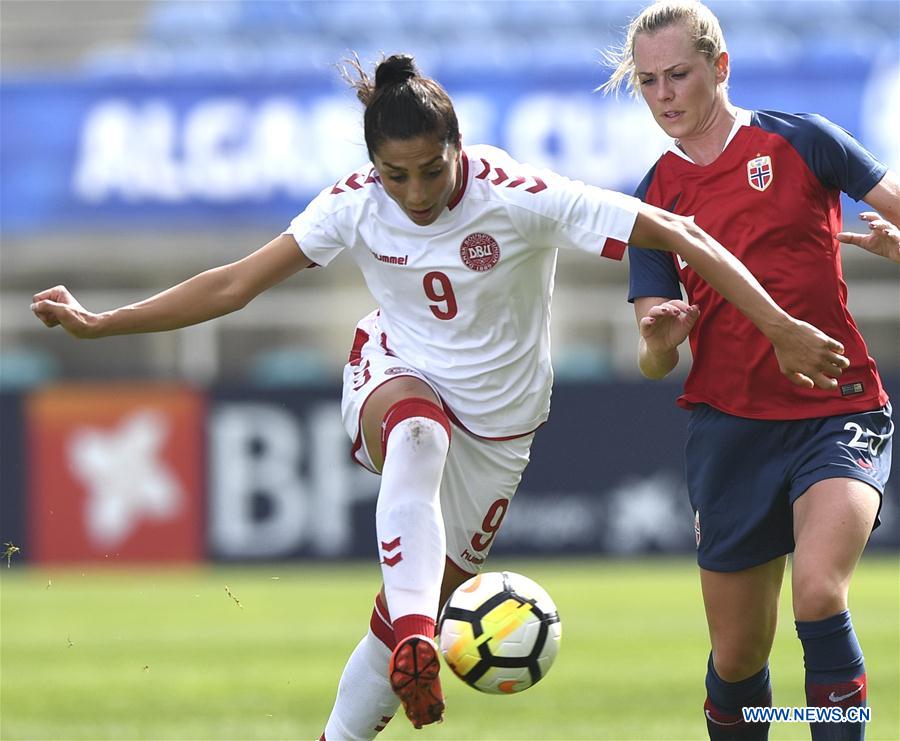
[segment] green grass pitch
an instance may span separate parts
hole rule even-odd
[[[23,739],[317,739],[326,719],[344,660],[365,629],[379,578],[376,565],[320,566],[294,563],[240,568],[207,568],[192,570],[40,570],[32,568],[1,568],[2,629],[0,738]],[[444,723],[415,732],[401,713],[379,737],[383,739],[635,739],[706,739],[701,709],[708,642],[695,566],[689,559],[521,561],[497,558],[490,567],[524,572],[546,587],[559,605],[564,639],[555,667],[541,684],[515,697],[479,695],[445,671],[446,717]],[[865,556],[854,582],[850,604],[866,655],[873,715],[867,739],[899,739],[900,567],[896,554]],[[802,663],[786,586],[772,665],[776,706],[803,706]],[[775,723],[769,737],[774,741],[809,738],[807,726]]]

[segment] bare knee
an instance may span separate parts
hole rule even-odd
[[[742,641],[722,642],[720,646],[713,645],[713,660],[716,672],[721,679],[727,682],[737,682],[748,678],[759,672],[765,665],[768,659],[771,647],[771,641],[762,640],[755,644],[751,644]]]
[[[841,580],[826,573],[822,573],[794,580],[793,589],[793,605],[795,619],[802,621],[820,620],[834,615],[847,609],[847,585]]]
[[[724,573],[701,570],[701,580],[711,639],[714,664],[717,673],[723,681],[734,682],[753,676],[765,666],[773,643],[777,624],[778,602],[786,558],[782,556],[760,565],[743,571]]]
[[[803,621],[819,620],[836,614],[846,609],[849,586],[852,576],[870,534],[880,500],[878,492],[870,486],[860,481],[845,479],[828,479],[815,484],[794,503],[795,548],[792,573],[793,606],[796,619]]]

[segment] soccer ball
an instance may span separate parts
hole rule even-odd
[[[453,592],[441,611],[438,623],[440,649],[447,664],[458,677],[475,689],[492,694],[513,694],[529,688],[546,675],[558,653],[562,629],[556,606],[546,591],[531,579],[513,572],[489,572],[472,577]]]

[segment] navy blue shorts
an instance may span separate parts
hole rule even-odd
[[[702,404],[691,413],[685,452],[686,474],[689,496],[694,513],[699,565],[706,570],[729,572],[753,567],[794,550],[792,505],[813,483],[832,478],[854,478],[869,484],[882,495],[890,472],[893,427],[890,403],[882,409],[847,415],[788,421],[748,419],[729,415]]]

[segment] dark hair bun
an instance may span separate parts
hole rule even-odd
[[[406,55],[392,55],[380,63],[377,67],[375,73],[375,88],[378,89],[388,86],[400,84],[413,77],[419,76],[413,57]]]

